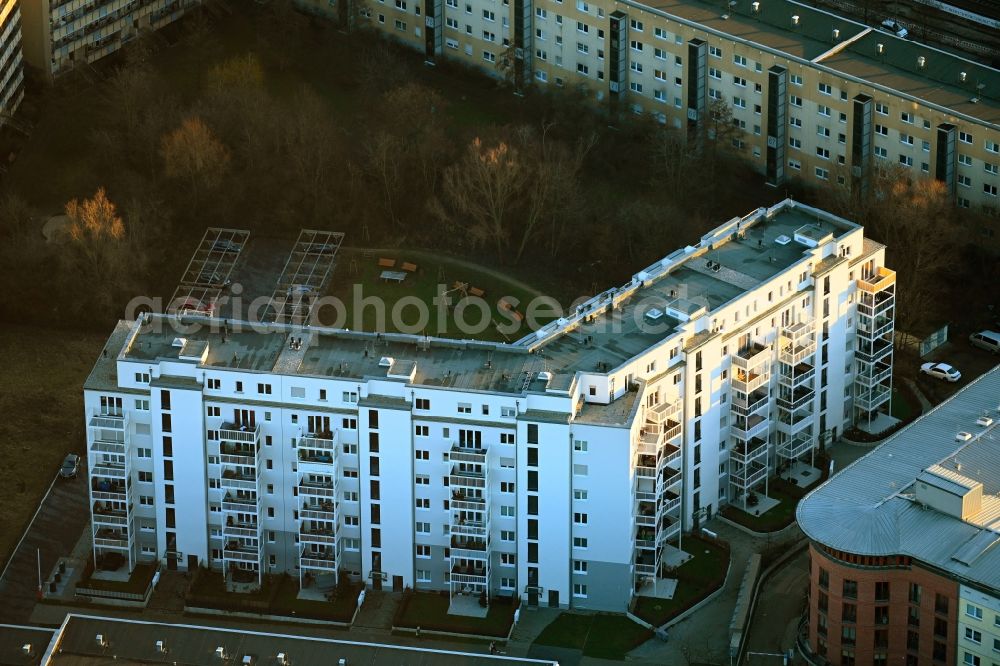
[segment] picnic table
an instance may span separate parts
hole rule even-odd
[[[387,282],[394,281],[392,282],[401,283],[407,276],[407,272],[388,270],[382,270],[379,278]]]
[[[411,263],[407,262],[403,262],[400,267],[403,271],[408,272],[416,272],[418,268],[416,264]]]
[[[396,259],[386,258],[380,258],[378,261],[378,266],[381,268],[394,268],[396,263]]]

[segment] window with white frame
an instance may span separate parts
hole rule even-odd
[[[586,598],[588,593],[587,592],[587,585],[578,583],[574,583],[573,588],[573,596],[577,598]]]

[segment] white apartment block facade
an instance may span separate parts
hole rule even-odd
[[[21,12],[19,0],[3,0],[0,4],[0,110],[0,125],[16,112],[24,95],[24,78],[22,53]]]
[[[22,3],[24,52],[26,61],[50,80],[80,64],[92,63],[116,51],[144,31],[159,29],[181,17],[184,13],[200,5],[202,0],[31,0]]]
[[[790,0],[735,0],[725,3],[696,0],[430,0],[343,0],[298,0],[299,6],[355,26],[370,27],[423,52],[429,62],[448,58],[508,79],[519,87],[577,87],[615,113],[649,114],[665,124],[695,135],[705,132],[713,99],[727,104],[738,132],[733,146],[777,187],[791,177],[866,191],[875,169],[899,164],[916,178],[934,178],[944,182],[958,205],[1000,212],[1000,71]],[[990,239],[1000,236],[993,224],[977,231]]]
[[[884,247],[864,238],[862,227],[788,200],[730,221],[671,255],[513,344],[278,325],[240,331],[234,322],[212,333],[213,320],[151,315],[138,322],[120,321],[85,385],[95,558],[114,551],[130,561],[159,560],[172,567],[212,566],[253,587],[264,574],[286,572],[306,583],[330,587],[346,571],[375,586],[443,590],[456,594],[519,595],[526,603],[620,611],[662,572],[663,559],[695,527],[723,506],[763,487],[769,474],[792,460],[812,461],[820,438],[889,408],[895,275],[884,266]]]

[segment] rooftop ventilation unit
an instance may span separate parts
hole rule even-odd
[[[547,382],[552,379],[552,373],[548,371],[542,371],[537,374],[538,379]]]
[[[800,22],[800,16],[798,15],[792,15],[791,19],[793,27],[794,26],[798,26]]]
[[[393,357],[383,356],[379,361],[378,366],[381,367],[387,368],[391,367],[394,361]]]
[[[957,433],[955,438],[957,442],[958,441],[963,442],[971,440],[973,436],[970,432],[961,431]]]
[[[832,30],[832,36],[834,40],[839,40],[840,38],[840,30],[836,28]]]
[[[108,647],[108,642],[106,638],[103,634],[97,634],[95,638],[96,642],[100,647],[104,648]]]
[[[985,416],[980,416],[976,421],[977,425],[984,427],[990,427],[993,423],[993,419],[989,417]]]
[[[254,662],[254,657],[251,655],[244,655],[241,663],[245,666],[251,666]]]
[[[226,659],[227,657],[226,655],[224,646],[218,646],[215,651],[216,656],[221,659]]]
[[[186,343],[186,339],[182,337],[175,337],[172,342],[172,347],[177,348],[182,348]]]
[[[760,11],[760,2],[756,1],[752,2],[751,6],[754,13],[759,13]]]
[[[155,645],[156,651],[160,653],[166,653],[166,648],[165,644],[163,640],[156,640]]]
[[[645,317],[651,321],[656,321],[660,319],[664,316],[663,310],[654,307],[649,310],[645,313]]]
[[[290,663],[285,653],[281,652],[277,654],[276,659],[280,666],[289,666]]]
[[[32,647],[31,643],[26,643],[24,644],[23,644],[21,649],[23,654],[27,656],[31,656],[32,652]]]
[[[792,240],[789,236],[782,234],[775,239],[775,243],[782,246],[788,245]]]

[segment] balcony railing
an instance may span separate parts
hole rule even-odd
[[[488,539],[462,538],[453,535],[451,539],[452,556],[455,557],[454,549],[473,551],[480,553],[475,557],[482,557],[488,548]]]
[[[313,553],[305,550],[299,560],[300,568],[318,571],[332,572],[337,570],[337,560],[335,554],[331,553],[328,557],[326,554]]]
[[[858,278],[857,285],[860,290],[871,293],[876,293],[887,289],[895,284],[896,274],[893,270],[883,267],[878,267],[873,274],[859,279]]]
[[[859,317],[857,328],[859,334],[866,338],[872,339],[882,337],[894,331],[894,319],[886,317],[876,317],[872,318],[866,317]]]
[[[223,525],[222,532],[224,538],[228,540],[243,538],[259,538],[261,534],[259,526],[252,523],[227,523]]]
[[[788,459],[795,459],[807,453],[815,447],[815,441],[810,435],[801,433],[793,437],[778,445],[777,450],[779,456]]]
[[[223,499],[222,505],[223,511],[229,512],[250,513],[257,513],[259,500],[257,497],[250,497],[227,493]]]
[[[657,546],[661,547],[670,540],[675,538],[681,533],[681,522],[678,520],[673,520],[672,522],[662,523],[660,528],[657,532]]]
[[[336,451],[338,445],[339,435],[335,432],[326,432],[324,433],[309,433],[298,439],[297,446],[298,449],[308,449],[320,451]]]
[[[748,465],[756,461],[766,458],[768,448],[767,441],[759,438],[754,438],[744,443],[737,444],[732,450],[730,454],[730,460],[737,465],[744,466]]]
[[[892,342],[880,338],[868,343],[863,341],[859,341],[859,345],[855,353],[857,359],[864,362],[875,363],[889,356],[892,352],[893,347]]]
[[[466,521],[450,524],[450,530],[451,534],[461,536],[479,537],[485,539],[489,534],[489,523],[484,521],[474,521],[464,520]]]
[[[739,471],[730,471],[730,482],[742,491],[749,490],[757,484],[765,480],[768,474],[768,467],[758,462],[755,462],[750,465],[744,467]]]
[[[127,478],[128,474],[126,467],[124,463],[112,463],[103,461],[97,463],[92,467],[90,476],[93,478],[102,478],[119,480],[123,480]]]
[[[895,302],[895,298],[893,292],[883,292],[876,294],[866,294],[862,293],[857,304],[857,310],[859,317],[859,321],[866,318],[873,319],[885,314],[894,308]]]
[[[298,486],[299,497],[313,497],[332,498],[336,496],[336,490],[332,479],[328,481],[317,481],[301,480]]]
[[[248,444],[258,444],[260,435],[260,426],[256,424],[252,426],[244,424],[223,423],[219,429],[219,440],[222,442],[232,442]]]
[[[461,463],[471,463],[481,465],[485,464],[487,452],[485,448],[467,448],[454,444],[450,450],[449,457],[452,462]]]
[[[767,384],[769,376],[766,372],[752,372],[740,369],[737,369],[732,376],[731,384],[733,389],[748,394],[752,393],[761,387]]]
[[[769,403],[769,396],[767,391],[759,389],[750,394],[744,394],[735,391],[731,399],[732,411],[738,415],[743,416],[747,416],[762,409],[767,407]]]
[[[889,401],[891,393],[888,386],[881,385],[877,385],[859,393],[855,399],[855,406],[865,411],[872,411],[883,404]]]
[[[778,392],[777,405],[781,408],[787,410],[796,410],[807,406],[812,403],[815,393],[811,386],[804,386],[790,391],[784,390]]]
[[[660,506],[659,513],[663,514],[672,512],[679,508],[681,499],[679,495],[673,492],[667,491],[663,493],[663,497]]]
[[[793,436],[813,424],[814,420],[813,415],[807,412],[800,413],[784,413],[780,415],[777,421],[777,427],[779,431],[785,433],[786,435]]]
[[[765,364],[769,359],[770,355],[770,351],[769,347],[760,343],[754,343],[746,348],[738,351],[732,358],[732,362],[734,366],[745,371],[750,371]]]
[[[249,475],[236,473],[231,470],[224,470],[220,482],[220,486],[225,489],[244,490],[248,490],[257,491],[257,477]]]
[[[130,483],[119,481],[112,482],[112,481],[92,479],[91,488],[92,499],[96,501],[112,501],[127,502],[132,491]]]
[[[320,469],[332,470],[335,464],[335,458],[332,452],[312,449],[308,449],[298,448],[298,460],[300,464],[300,469],[303,465],[306,467],[314,467]]]
[[[454,584],[486,585],[488,581],[487,569],[477,569],[466,567],[462,567],[454,566],[450,578],[450,582]]]
[[[769,421],[766,415],[755,414],[743,419],[739,419],[734,422],[731,427],[732,434],[739,440],[747,441],[764,433],[766,433],[769,427]]]
[[[671,470],[663,472],[661,483],[661,490],[672,489],[682,481],[682,475],[679,471]]]
[[[815,375],[815,368],[807,364],[800,364],[796,366],[784,366],[788,370],[779,374],[778,382],[783,386],[795,388],[805,385],[811,385]]]
[[[325,520],[331,521],[336,520],[336,508],[337,506],[335,502],[331,502],[328,504],[305,504],[299,512],[299,517],[302,519]]]
[[[672,417],[677,416],[680,412],[681,405],[679,401],[673,402],[663,402],[646,409],[646,419],[657,424],[662,424],[667,421],[677,422],[679,420]]]
[[[486,499],[479,497],[474,497],[468,496],[463,493],[457,493],[453,492],[450,500],[449,507],[454,510],[479,511],[485,511],[487,507]]]
[[[254,548],[243,544],[227,543],[223,551],[223,557],[227,560],[256,563],[260,561],[261,554],[259,548]]]
[[[336,532],[332,529],[323,529],[309,528],[303,525],[300,529],[300,542],[307,543],[334,544],[336,541]]]
[[[453,465],[451,473],[449,477],[449,486],[454,488],[459,487],[484,489],[486,486],[485,472],[480,472],[460,469],[459,465]]]
[[[892,374],[892,366],[884,364],[877,364],[871,368],[871,372],[861,372],[857,373],[855,379],[856,383],[863,387],[872,387],[890,378]]]

